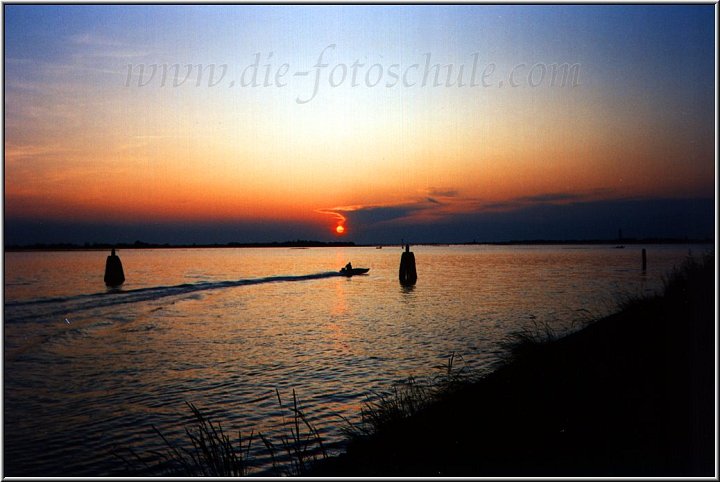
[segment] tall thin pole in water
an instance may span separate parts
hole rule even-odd
[[[645,272],[646,272],[647,263],[646,250],[644,247],[642,250],[642,271]]]

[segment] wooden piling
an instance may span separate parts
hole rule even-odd
[[[405,251],[402,253],[399,271],[399,280],[402,285],[414,285],[417,280],[417,274],[414,253],[410,252],[409,247],[409,243],[405,247]]]
[[[644,247],[642,250],[642,271],[644,272],[646,271],[647,263],[646,250]]]
[[[116,255],[114,247],[108,257],[107,256],[104,279],[106,286],[111,287],[116,287],[122,285],[125,280],[124,272],[120,258]]]

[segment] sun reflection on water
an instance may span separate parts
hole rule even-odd
[[[402,288],[397,279],[400,252],[370,248],[286,250],[125,250],[122,254],[127,280],[124,290],[198,282],[248,279],[335,271],[348,262],[372,268],[368,275],[349,278],[337,276],[229,287],[97,308],[14,322],[14,316],[46,305],[11,306],[15,302],[42,296],[71,296],[103,290],[102,271],[105,253],[85,252],[6,255],[5,390],[7,457],[17,467],[35,467],[49,471],[60,464],[78,475],[114,467],[98,447],[124,443],[143,451],[157,446],[149,428],[152,423],[171,437],[183,436],[182,421],[187,419],[186,400],[198,404],[229,428],[272,432],[275,388],[285,396],[295,388],[329,442],[342,440],[338,414],[353,420],[368,392],[388,390],[392,383],[413,376],[431,375],[455,351],[471,369],[491,364],[499,340],[509,331],[533,322],[565,324],[588,315],[599,316],[613,309],[618,293],[642,292],[661,286],[661,274],[686,255],[688,248],[654,247],[651,268],[644,276],[639,269],[639,255],[634,250],[500,247],[418,247],[418,284]],[[68,446],[76,447],[84,460],[65,459]]]

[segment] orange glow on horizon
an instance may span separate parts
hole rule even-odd
[[[574,88],[502,89],[368,88],[325,90],[306,105],[295,100],[307,97],[309,84],[285,89],[169,89],[153,85],[129,88],[103,70],[101,77],[78,75],[73,63],[85,58],[87,72],[97,71],[96,49],[108,52],[108,58],[122,58],[127,52],[153,50],[153,44],[125,47],[119,40],[95,39],[99,44],[71,43],[50,69],[27,52],[29,62],[14,62],[6,97],[5,200],[6,216],[25,219],[134,222],[290,222],[311,225],[329,236],[348,236],[344,213],[375,208],[367,223],[381,222],[388,215],[429,222],[483,209],[489,205],[567,193],[571,199],[714,196],[714,162],[712,121],[691,110],[675,115],[661,92],[639,95],[633,109],[626,108],[632,89],[619,94],[599,78]],[[297,58],[314,63],[318,52],[298,46]],[[367,232],[357,213],[351,220],[353,237]],[[527,65],[535,54],[529,46]]]

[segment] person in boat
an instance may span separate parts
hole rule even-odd
[[[351,262],[348,262],[345,267],[345,271],[347,272],[351,272],[352,268],[352,266]]]

